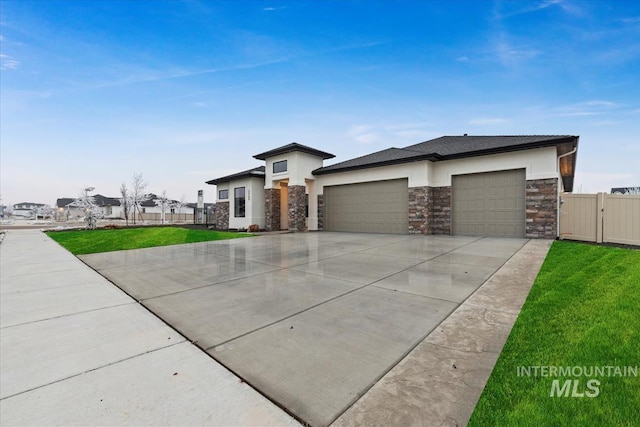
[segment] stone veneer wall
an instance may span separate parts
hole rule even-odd
[[[432,234],[451,235],[451,186],[446,186],[444,187],[431,187],[431,196],[429,199],[429,203],[428,210],[430,214],[429,221],[429,233]]]
[[[430,230],[429,223],[429,203],[432,197],[432,189],[428,186],[422,186],[420,187],[409,187],[408,191],[408,200],[409,230],[409,234],[429,234]]]
[[[300,231],[304,231],[306,228],[305,220],[306,220],[306,186],[293,185],[288,187],[288,218],[289,230]]]
[[[550,179],[526,180],[526,227],[525,232],[527,238],[540,238],[555,239],[557,236],[557,227],[558,221],[557,214],[558,192],[558,181],[556,177]]]
[[[320,195],[317,195],[317,227],[318,231],[319,231],[323,230],[324,222],[324,198],[322,194],[318,194]]]
[[[265,189],[265,227],[266,231],[278,231],[281,227],[281,190],[276,188]]]
[[[229,208],[230,202],[221,202],[217,202],[215,214],[216,229],[221,230],[227,230],[229,227]]]

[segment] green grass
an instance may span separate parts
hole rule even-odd
[[[250,234],[229,232],[190,229],[175,227],[143,227],[139,228],[107,229],[49,232],[50,237],[75,255],[162,246],[220,240],[224,240],[251,236]]]
[[[517,376],[517,366],[640,366],[640,251],[558,241],[553,244],[476,407],[469,424],[473,426],[518,425],[594,425],[640,425],[640,377],[535,377]],[[549,397],[553,380],[580,379],[578,393],[586,391],[586,381],[594,378],[600,381],[599,394],[595,397]]]

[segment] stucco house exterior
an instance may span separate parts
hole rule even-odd
[[[21,217],[28,218],[35,217],[35,213],[38,208],[42,208],[46,205],[41,203],[27,202],[22,202],[13,205],[12,216],[17,217]]]
[[[336,156],[295,142],[254,156],[266,164],[206,182],[217,187],[216,225],[220,229],[246,229],[253,223],[266,230],[320,230],[403,234],[414,233],[546,238],[555,238],[558,234],[558,220],[560,192],[572,192],[579,137],[570,135],[496,136],[446,136],[401,148],[391,148],[353,159],[325,166],[323,162]]]

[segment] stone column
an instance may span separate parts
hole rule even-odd
[[[408,200],[409,230],[409,234],[429,234],[429,202],[431,198],[431,187],[425,186],[419,187],[409,187],[408,192]]]
[[[429,204],[430,222],[430,234],[451,235],[451,186],[446,186],[444,187],[431,187],[431,196]]]
[[[268,231],[276,231],[280,230],[281,212],[280,206],[281,200],[281,196],[280,189],[276,188],[269,189],[265,189],[265,229]]]
[[[293,185],[288,187],[288,218],[289,230],[298,231],[304,231],[306,227],[305,224],[306,214],[305,210],[306,200],[306,186]]]
[[[525,232],[527,238],[536,238],[555,239],[557,236],[557,228],[558,220],[557,216],[558,192],[558,178],[547,179],[526,180],[526,227]]]
[[[229,226],[229,201],[225,202],[218,202],[216,205],[215,217],[216,227],[217,230],[228,230]]]
[[[324,198],[322,194],[318,194],[317,197],[318,204],[317,205],[317,222],[318,220],[317,227],[318,231],[322,231],[323,230],[324,214]]]

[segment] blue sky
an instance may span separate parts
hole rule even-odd
[[[0,11],[1,56],[0,101],[1,196],[3,205],[27,201],[54,204],[57,197],[75,197],[83,186],[93,185],[100,194],[115,196],[121,183],[141,171],[156,194],[166,189],[169,197],[195,202],[197,189],[205,189],[205,201],[214,202],[214,189],[203,181],[259,165],[252,155],[294,141],[336,154],[335,162],[394,146],[404,146],[444,135],[559,134],[581,135],[575,189],[584,192],[607,191],[613,186],[640,185],[640,3],[633,1],[470,1],[310,1],[61,1],[2,0]]]

